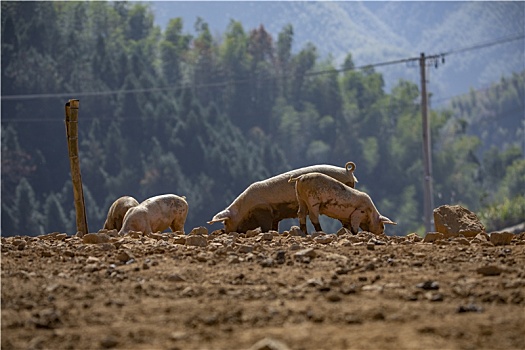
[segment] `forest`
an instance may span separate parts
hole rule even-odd
[[[95,232],[102,228],[110,204],[121,195],[130,195],[141,201],[157,194],[170,193],[186,196],[190,208],[185,227],[188,233],[193,227],[206,226],[211,217],[231,203],[249,184],[291,169],[314,164],[344,165],[348,161],[356,162],[357,189],[369,193],[381,213],[399,224],[388,228],[388,234],[424,233],[420,88],[416,82],[401,80],[387,93],[383,76],[372,67],[356,68],[350,52],[340,70],[330,57],[321,58],[311,43],[293,53],[294,28],[287,24],[275,38],[262,26],[244,29],[242,23],[232,20],[220,37],[213,36],[207,23],[198,17],[194,24],[195,34],[185,33],[182,18],[172,18],[164,31],[154,24],[153,13],[146,3],[94,2],[2,2],[1,24],[2,86],[1,125],[1,235],[35,235],[57,231],[76,233],[74,206],[64,121],[64,104],[71,98],[79,98],[79,140],[81,169],[89,230]],[[435,205],[460,204],[479,214],[489,232],[522,222],[525,217],[525,195],[524,120],[525,72],[517,72],[482,90],[453,98],[448,107],[430,110]],[[297,222],[280,226],[281,232]]]

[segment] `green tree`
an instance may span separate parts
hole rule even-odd
[[[44,218],[45,223],[44,225],[46,232],[64,232],[69,233],[73,232],[72,224],[68,219],[63,208],[60,200],[56,194],[52,193],[47,196],[43,206]]]
[[[16,194],[13,206],[8,209],[14,225],[15,232],[8,232],[8,235],[14,234],[31,236],[43,233],[43,216],[40,211],[40,204],[31,185],[25,178],[22,178],[15,191]]]
[[[255,125],[254,115],[250,111],[252,107],[249,85],[249,71],[251,62],[251,58],[248,52],[248,38],[241,23],[233,20],[231,21],[224,36],[224,43],[220,46],[221,65],[225,73],[225,79],[230,82],[224,87],[224,109],[230,117],[234,124],[238,126],[245,132]]]
[[[183,20],[180,18],[175,18],[170,20],[164,33],[164,40],[160,42],[160,47],[162,66],[162,70],[164,77],[169,85],[182,84],[182,65],[185,60],[185,56],[187,53],[191,39],[191,35],[185,35],[182,33],[183,25]]]

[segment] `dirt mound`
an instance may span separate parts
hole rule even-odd
[[[116,237],[112,231],[81,238],[57,233],[36,237],[10,237],[1,239],[2,277],[2,349],[312,349],[525,349],[525,292],[525,234],[514,235],[508,244],[495,246],[487,236],[445,238],[443,234],[428,242],[413,234],[406,237],[373,236],[367,232],[354,236],[342,229],[336,235],[315,234],[305,237],[274,232],[259,232],[222,234],[219,230],[208,235],[204,230],[195,230],[192,235],[154,234],[147,236],[137,233],[124,238]]]

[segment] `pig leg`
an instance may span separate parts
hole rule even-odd
[[[148,235],[152,233],[151,225],[148,221],[144,227],[143,233],[144,235]]]
[[[300,225],[300,229],[303,233],[307,234],[306,216],[307,216],[308,212],[307,205],[303,200],[299,200],[299,205],[298,216]]]
[[[320,226],[319,219],[319,204],[317,204],[315,205],[310,207],[309,210],[309,214],[310,220],[312,223],[316,231],[318,232],[322,231],[321,224]]]
[[[177,219],[175,219],[170,225],[170,227],[173,232],[182,231],[184,234],[184,229],[183,224],[179,223]]]
[[[274,220],[273,215],[271,210],[267,209],[257,212],[257,220],[261,229],[262,232],[267,232],[273,228],[273,224]]]
[[[356,210],[351,214],[350,219],[350,221],[351,231],[354,235],[358,233],[360,225],[363,220],[365,216],[365,212],[361,210]]]
[[[272,223],[272,230],[277,231],[278,231],[279,220],[273,220]]]

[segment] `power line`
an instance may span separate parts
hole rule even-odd
[[[76,98],[82,97],[111,95],[133,93],[155,92],[168,90],[177,91],[190,88],[193,89],[216,87],[248,83],[252,79],[241,79],[237,80],[229,80],[221,82],[200,84],[194,85],[195,84],[174,85],[159,87],[131,89],[124,90],[124,89],[117,90],[97,91],[62,93],[32,94],[6,95],[1,96],[1,100],[21,100],[51,98],[68,98],[72,96]],[[418,62],[421,57],[412,57],[410,58],[400,59],[352,67],[336,69],[330,69],[304,73],[305,77],[329,74],[339,73],[351,70],[357,70],[381,67],[405,63]],[[427,59],[434,59],[443,58],[447,55],[461,53],[510,42],[525,38],[525,34],[520,34],[508,37],[500,38],[496,40],[482,43],[467,47],[449,50],[437,55],[426,56]],[[279,79],[284,77],[269,77],[258,80],[261,81]]]
[[[62,123],[64,122],[63,118],[39,118],[17,119],[8,119],[2,118],[1,122],[17,123],[34,122],[43,122]],[[473,89],[469,92],[443,98],[432,100],[432,104],[439,102],[469,95],[472,92],[476,93],[485,92],[491,89],[494,86],[490,86],[477,89]],[[105,119],[109,120],[111,118],[85,116],[81,120],[92,120],[97,119],[102,121]],[[125,119],[126,121],[135,120],[142,120],[142,117],[126,117]],[[523,110],[519,107],[516,109],[501,112],[504,114],[516,111]],[[166,118],[170,118],[170,116],[166,116],[162,117],[157,117],[162,119]]]

